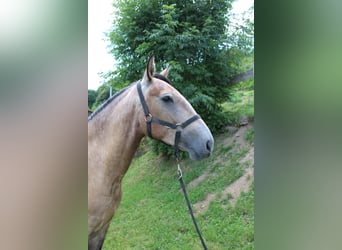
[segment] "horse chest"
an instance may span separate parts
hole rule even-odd
[[[96,230],[97,231],[109,222],[115,213],[115,212],[119,205],[121,198],[121,182],[113,182],[113,183],[110,189],[110,192],[105,194],[101,195],[101,197],[97,197],[96,209],[94,209],[93,213],[95,221],[94,222]]]
[[[115,203],[119,203],[121,199],[121,193],[122,195],[121,186],[121,178],[116,178],[118,179],[115,179],[112,183],[110,191],[110,194],[113,199],[114,204]]]

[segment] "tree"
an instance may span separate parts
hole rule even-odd
[[[95,90],[89,90],[88,88],[88,108],[91,108],[93,105],[96,99],[97,93]]]
[[[229,15],[230,20],[230,24],[227,30],[227,39],[225,42],[229,48],[226,51],[226,58],[230,60],[230,65],[229,70],[236,75],[230,78],[236,78],[238,74],[249,71],[253,68],[254,60],[254,22],[253,18],[254,8],[254,4],[247,11],[242,14],[242,18],[236,18],[234,14]]]
[[[94,110],[99,106],[105,101],[108,99],[110,94],[109,87],[105,85],[101,85],[97,90],[97,95],[95,100],[92,106],[89,106],[90,108]],[[88,96],[88,101],[89,99],[89,95]],[[87,92],[89,93],[89,91]]]
[[[117,10],[113,28],[109,35],[112,46],[111,51],[117,62],[117,70],[107,75],[115,78],[115,82],[120,83],[124,86],[142,76],[147,57],[151,54],[155,55],[157,66],[171,64],[170,78],[175,86],[185,96],[204,119],[213,132],[225,125],[226,118],[223,114],[220,104],[226,101],[230,93],[226,83],[232,74],[229,70],[229,61],[226,56],[228,47],[226,43],[227,39],[228,12],[231,7],[231,0],[172,1],[142,0],[120,0],[113,3]]]

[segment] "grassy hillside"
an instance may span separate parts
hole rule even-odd
[[[254,186],[253,182],[254,150],[253,142],[254,136],[254,130],[252,124],[239,128],[227,127],[224,133],[215,138],[215,150],[211,157],[200,162],[193,162],[189,160],[182,160],[181,165],[184,181],[187,185],[189,196],[194,209],[198,225],[209,249],[254,249]],[[202,249],[201,245],[191,220],[177,177],[177,167],[173,160],[167,161],[149,151],[134,159],[130,168],[123,181],[123,196],[121,204],[109,228],[103,249],[198,249]],[[239,110],[247,110],[249,119],[253,117],[253,98],[244,98],[245,95],[253,97],[254,91],[245,88],[236,90],[235,97],[242,96],[239,101],[227,103],[226,108],[227,114],[233,112],[238,118]]]

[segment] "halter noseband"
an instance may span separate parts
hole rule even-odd
[[[137,88],[140,100],[141,103],[144,111],[146,124],[147,126],[147,131],[149,138],[153,138],[152,134],[152,130],[151,123],[153,122],[169,128],[177,130],[175,136],[174,148],[176,157],[179,152],[178,144],[180,143],[181,131],[193,122],[200,118],[200,116],[196,114],[184,122],[182,123],[178,123],[176,124],[161,120],[155,117],[150,113],[143,94],[140,81],[137,84]]]

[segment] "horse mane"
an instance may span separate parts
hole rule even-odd
[[[88,123],[91,120],[99,113],[109,104],[115,99],[122,94],[133,85],[137,82],[133,82],[128,86],[122,89],[118,92],[116,93],[111,97],[110,97],[103,103],[94,111],[92,112],[90,116],[88,116]]]

